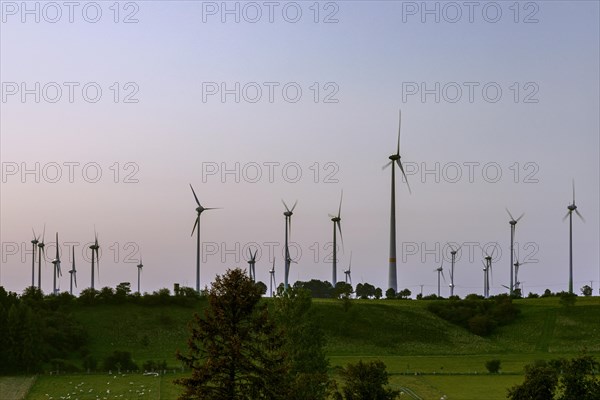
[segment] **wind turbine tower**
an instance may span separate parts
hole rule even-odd
[[[563,220],[564,221],[568,216],[569,220],[569,282],[568,287],[569,293],[573,293],[573,253],[572,232],[573,234],[572,225],[572,215],[574,211],[584,223],[585,222],[584,218],[577,209],[575,202],[575,186],[574,179],[572,184],[573,196],[573,200],[572,204],[568,205],[568,211]]]
[[[77,287],[76,277],[75,258],[75,249],[73,245],[72,250],[72,268],[69,272],[71,276],[70,277],[70,293],[72,296],[73,292],[73,282],[75,282],[75,287]]]
[[[138,271],[137,276],[137,290],[138,294],[141,294],[140,285],[140,280],[141,272],[143,268],[142,258],[140,256],[140,261],[138,265],[137,266]]]
[[[32,228],[33,234],[33,239],[31,240],[32,246],[32,267],[31,286],[34,287],[35,285],[35,263],[37,246],[39,242],[39,237],[36,237],[35,231]]]
[[[291,219],[294,210],[297,204],[297,200],[291,209],[289,209],[285,202],[282,199],[282,202],[286,210],[283,214],[285,218],[285,259],[284,282],[284,290],[288,290],[288,283],[291,259],[289,251],[289,239],[291,236]]]
[[[515,220],[510,212],[506,207],[506,210],[511,219],[509,221],[511,232],[511,238],[510,251],[511,255],[510,262],[510,278],[509,293],[512,297],[513,294],[514,286],[513,270],[514,262],[513,258],[514,254],[514,240],[516,225],[521,219],[524,215],[524,213]]]
[[[94,290],[95,288],[94,283],[95,285],[94,277],[95,279],[94,272],[94,268],[95,264],[97,265],[98,275],[98,279],[99,277],[99,249],[100,247],[98,243],[98,237],[96,231],[95,234],[95,240],[93,244],[89,246],[89,250],[90,249],[92,254],[91,263],[91,289]]]
[[[400,160],[400,142],[401,120],[401,109],[399,112],[399,122],[397,146],[396,153],[389,156],[389,162],[381,169],[384,169],[391,165],[391,201],[390,224],[390,243],[389,260],[388,283],[388,288],[392,288],[397,293],[397,274],[396,251],[396,223],[395,200],[395,164],[397,164],[406,181],[409,192],[411,192],[403,166]]]
[[[337,249],[336,230],[336,226],[339,231],[343,246],[343,240],[341,226],[341,208],[343,196],[343,190],[340,198],[340,202],[337,216],[330,214],[329,215],[333,224],[333,252],[332,275],[332,284],[334,288],[337,283]]]
[[[200,218],[203,211],[217,209],[219,208],[206,208],[201,205],[191,184],[190,183],[190,187],[193,193],[195,200],[197,204],[197,209],[196,207],[197,216],[193,228],[191,235],[192,237],[197,226],[198,230],[197,231],[197,240],[196,263],[196,291],[200,294],[200,251],[201,247],[200,240]]]
[[[61,270],[60,268],[61,260],[60,262],[59,252],[58,233],[56,233],[56,254],[55,259],[51,260],[54,267],[53,270],[53,295],[57,295],[57,288],[56,286],[57,276],[62,276]]]

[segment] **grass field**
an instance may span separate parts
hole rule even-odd
[[[485,400],[506,399],[506,389],[522,381],[523,366],[536,360],[575,356],[584,348],[600,359],[600,297],[579,297],[575,306],[568,308],[561,306],[556,298],[516,300],[521,313],[517,320],[487,338],[478,337],[435,316],[426,309],[428,301],[354,301],[348,311],[344,311],[340,302],[333,300],[314,300],[314,311],[328,339],[327,350],[334,376],[338,367],[360,360],[381,359],[386,363],[392,387],[410,389],[426,400],[437,400],[445,394],[448,399]],[[89,351],[99,361],[116,349],[130,351],[139,366],[146,360],[165,360],[171,369],[180,367],[174,356],[177,349],[186,350],[187,326],[194,312],[202,311],[204,303],[195,309],[175,306],[146,307],[133,305],[82,307],[73,309],[72,314],[85,325],[90,334]],[[129,374],[114,376],[82,375],[39,376],[25,399],[124,399],[175,399],[179,390],[171,381],[178,376],[173,374],[157,377]],[[1,390],[18,396],[18,387],[26,387],[28,380],[16,379],[6,385],[4,377],[0,382]],[[491,359],[501,359],[501,375],[488,375],[484,363]],[[0,396],[2,400],[14,397]]]

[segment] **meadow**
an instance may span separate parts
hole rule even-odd
[[[561,306],[557,298],[525,299],[515,301],[521,311],[517,320],[485,338],[474,335],[437,317],[426,309],[428,301],[353,300],[351,306],[345,311],[341,301],[314,299],[313,304],[315,316],[325,332],[328,342],[326,350],[330,360],[332,376],[336,376],[340,367],[359,360],[380,359],[386,363],[392,387],[402,390],[406,387],[420,398],[437,400],[446,395],[448,399],[506,399],[506,389],[522,381],[523,366],[536,360],[575,356],[583,349],[600,359],[600,297],[579,297],[573,307]],[[109,373],[42,375],[35,378],[0,378],[0,399],[44,399],[175,399],[180,389],[171,382],[177,377],[185,375],[175,357],[177,349],[185,351],[188,333],[187,326],[194,312],[200,311],[206,305],[202,302],[199,307],[163,306],[147,307],[130,304],[77,307],[71,310],[73,316],[82,322],[90,333],[89,352],[99,361],[115,350],[129,350],[138,366],[149,360],[167,362],[168,370],[166,375],[156,377],[122,371]],[[501,362],[500,374],[488,374],[484,362],[498,358]],[[18,397],[16,387],[27,388],[27,382],[32,386],[26,397]]]

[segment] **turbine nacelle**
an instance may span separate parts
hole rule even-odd
[[[395,161],[400,160],[401,156],[398,154],[393,154],[388,157],[388,158],[393,161],[391,162]]]
[[[571,204],[567,207],[569,211],[575,211],[577,208],[578,207],[574,204]]]

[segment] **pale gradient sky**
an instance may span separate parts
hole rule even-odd
[[[480,2],[470,24],[466,6],[460,21],[452,23],[402,13],[419,2],[341,2],[321,3],[320,18],[337,7],[337,23],[313,23],[313,2],[297,2],[303,13],[298,24],[284,21],[281,12],[286,2],[278,3],[272,24],[267,21],[268,8],[258,1],[264,15],[256,24],[208,15],[204,23],[202,9],[220,3],[188,1],[137,1],[136,24],[113,23],[112,2],[98,2],[103,13],[99,23],[86,23],[78,7],[70,24],[66,7],[58,23],[20,19],[20,2],[3,2],[0,44],[2,189],[1,194],[1,285],[18,293],[31,282],[31,227],[40,233],[45,223],[47,244],[58,230],[64,255],[61,289],[67,290],[70,259],[65,242],[89,243],[96,227],[103,252],[99,287],[135,281],[138,252],[128,259],[127,243],[135,242],[144,257],[142,291],[195,283],[195,239],[190,237],[196,208],[188,183],[192,183],[204,207],[224,207],[202,215],[202,241],[220,248],[202,264],[202,286],[229,267],[248,266],[243,258],[236,263],[235,244],[260,243],[262,252],[256,267],[258,279],[268,283],[268,243],[277,242],[276,278],[281,283],[284,222],[282,200],[299,203],[293,218],[293,238],[303,251],[290,273],[291,280],[331,279],[331,264],[325,261],[332,233],[328,214],[336,211],[341,189],[345,190],[342,217],[345,250],[340,256],[337,279],[341,281],[352,250],[352,283],[367,282],[387,288],[390,172],[380,170],[395,149],[399,107],[403,113],[401,156],[407,166],[433,169],[437,161],[449,174],[456,162],[464,175],[455,183],[418,172],[409,176],[412,196],[398,179],[397,208],[398,287],[427,294],[437,291],[436,256],[426,251],[449,242],[498,242],[503,253],[495,260],[492,293],[501,293],[508,282],[510,231],[505,206],[515,214],[527,213],[516,229],[521,253],[539,261],[520,268],[525,291],[566,290],[568,274],[568,223],[561,220],[571,199],[571,178],[577,181],[577,204],[587,223],[574,219],[575,290],[592,281],[598,294],[600,233],[599,3],[594,1],[569,2],[535,2],[514,20],[513,2],[498,2],[503,14],[497,23],[488,23],[481,14],[486,2]],[[87,103],[76,88],[74,103],[68,102],[66,89],[57,104],[6,94],[10,82],[25,82],[31,89],[35,82],[98,82],[104,93],[99,103]],[[268,101],[266,85],[257,104],[214,96],[203,102],[203,82],[227,83],[278,82],[273,104]],[[403,82],[434,84],[478,82],[473,103],[468,101],[466,85],[460,102],[410,96],[403,102]],[[273,182],[269,182],[266,165],[258,183],[215,175],[203,181],[202,172],[207,163],[247,166],[278,161]],[[471,259],[465,251],[454,272],[457,295],[482,292],[481,250]],[[56,183],[32,175],[8,174],[15,165],[32,167],[37,162],[49,173],[54,162],[62,166],[63,177]],[[65,162],[98,163],[103,173],[98,183],[87,183],[78,167],[71,184]],[[113,103],[112,83],[136,83],[138,104]],[[89,255],[76,247],[79,290],[90,285]],[[304,90],[297,104],[284,101],[280,86],[295,81]],[[485,102],[480,87],[495,81],[503,91],[498,103]],[[303,175],[295,184],[283,178],[281,164],[298,163]],[[482,177],[482,165],[499,165],[503,176],[493,184]],[[323,103],[326,82],[336,83],[338,103]],[[137,183],[124,183],[127,161],[138,165]],[[43,291],[51,292],[52,269],[49,261],[43,270]],[[530,81],[537,87],[536,103],[524,103]],[[325,183],[329,162],[335,165],[337,183]],[[321,99],[315,104],[310,86],[319,81]],[[478,163],[471,183],[465,163]],[[535,170],[536,183],[524,183],[526,174]],[[119,182],[115,184],[113,163],[120,162]],[[521,22],[532,11],[538,23]],[[518,183],[514,183],[514,164],[519,163]],[[518,101],[513,100],[515,81],[520,89]],[[315,183],[315,163],[319,163],[320,175]],[[438,3],[441,10],[451,11],[446,3]],[[419,254],[406,254],[416,244]]]

